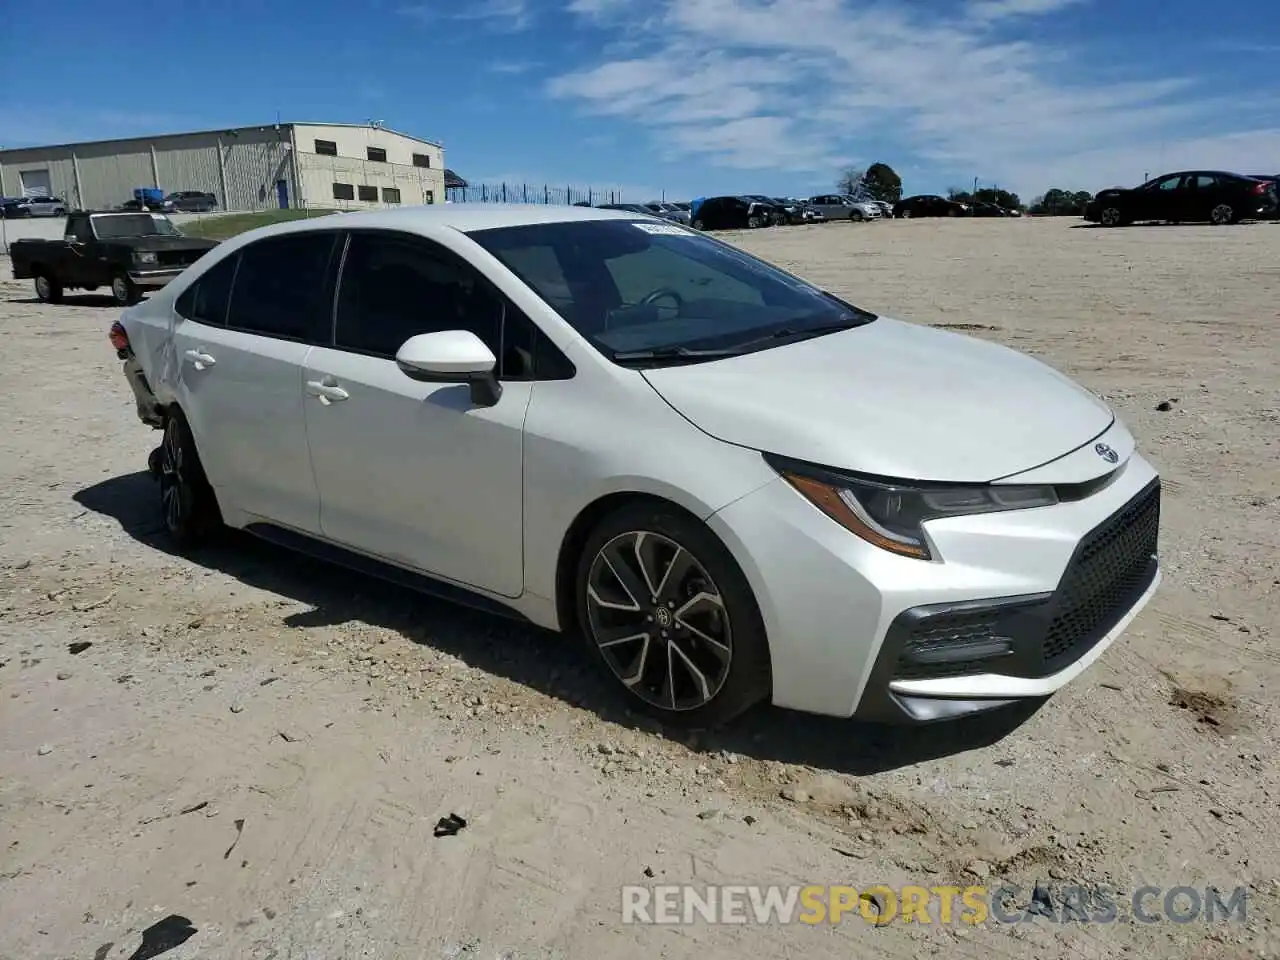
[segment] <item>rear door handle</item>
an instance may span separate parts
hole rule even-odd
[[[335,382],[330,376],[323,381],[307,381],[306,386],[308,394],[319,399],[324,406],[334,402],[349,399],[349,393]]]
[[[190,349],[185,351],[185,357],[192,362],[196,370],[203,370],[216,364],[216,359],[212,356],[199,349]]]

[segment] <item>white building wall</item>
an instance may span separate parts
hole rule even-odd
[[[297,160],[301,200],[306,207],[346,209],[374,208],[396,203],[395,194],[384,191],[398,191],[400,206],[444,202],[444,153],[439,145],[380,128],[355,126],[328,126],[320,124],[294,124],[293,139],[298,152]],[[316,140],[327,141],[336,145],[336,156],[317,153]],[[348,200],[335,197],[335,184],[351,187],[355,199]],[[369,160],[370,147],[385,151],[386,161]],[[376,190],[377,199],[360,199],[361,186]],[[414,155],[425,158],[428,166],[414,165]]]

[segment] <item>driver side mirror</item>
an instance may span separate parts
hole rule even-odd
[[[470,384],[472,403],[482,406],[493,406],[501,395],[502,389],[496,375],[497,360],[486,344],[470,330],[451,330],[413,336],[403,343],[396,355],[397,366],[407,376],[415,381],[433,383],[465,383]]]

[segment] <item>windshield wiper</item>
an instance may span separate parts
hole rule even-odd
[[[784,326],[761,337],[738,344],[738,348],[747,348],[772,341],[792,337],[799,337],[810,338],[851,329],[864,324],[851,316],[839,322],[809,327],[794,327]]]
[[[673,345],[642,350],[615,352],[612,357],[616,362],[678,360],[694,360],[718,358],[738,355],[743,352],[741,347],[696,349],[678,345]]]

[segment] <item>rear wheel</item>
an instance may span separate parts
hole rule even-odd
[[[117,274],[112,278],[111,289],[113,298],[116,304],[122,306],[128,306],[137,302],[141,296],[136,285],[127,274],[122,272]]]
[[[40,301],[48,303],[57,303],[61,301],[63,294],[63,289],[61,284],[44,273],[38,273],[34,279],[34,286],[37,297]]]
[[[1211,222],[1216,225],[1227,225],[1236,222],[1237,216],[1233,208],[1229,204],[1224,203],[1216,205],[1212,210],[1210,217]]]
[[[149,460],[149,468],[158,471],[165,528],[181,549],[191,547],[205,540],[220,526],[221,518],[214,492],[206,477],[189,427],[180,410],[172,408],[166,417],[161,445],[158,454]]]
[[[699,231],[704,231],[704,225],[703,221],[699,219],[694,219],[691,224],[692,228]]]
[[[633,706],[673,726],[707,729],[727,722],[767,697],[770,683],[769,657],[763,623],[749,584],[728,551],[704,524],[662,504],[624,508],[601,522],[585,542],[576,577],[579,627],[605,672],[624,690]]]

